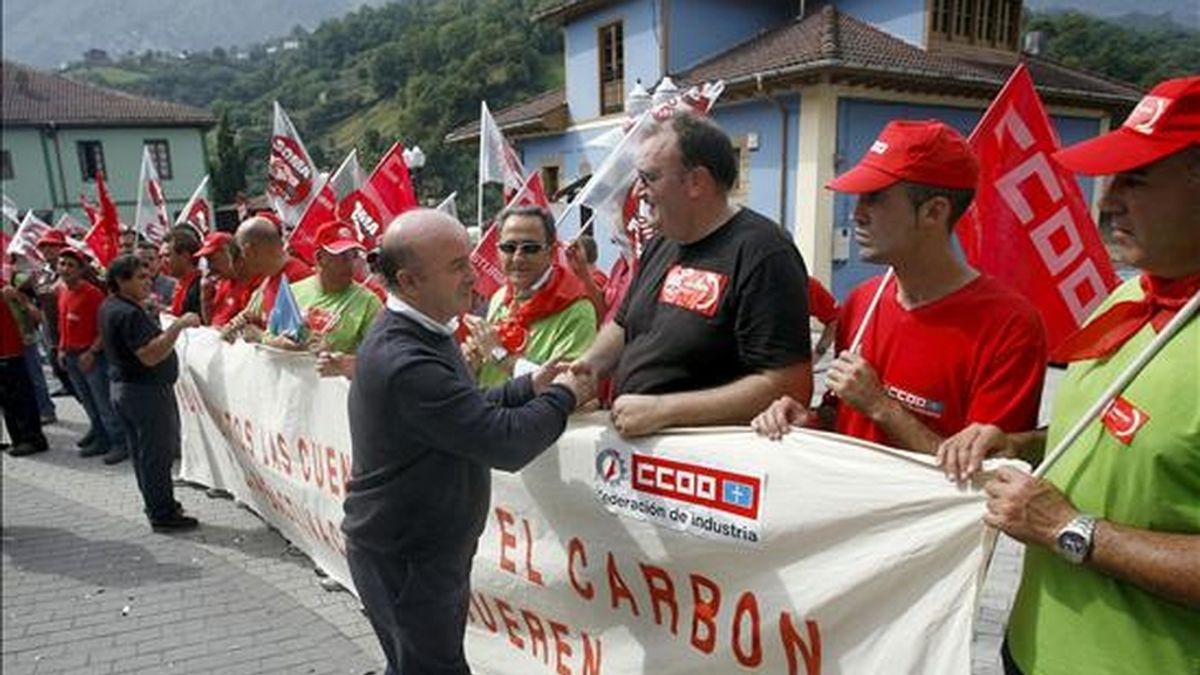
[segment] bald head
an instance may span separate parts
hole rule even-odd
[[[470,242],[465,228],[454,218],[442,212],[429,209],[417,209],[402,214],[390,224],[384,234],[379,261],[380,270],[388,290],[433,319],[443,323],[470,309],[475,277],[470,260]]]
[[[465,227],[453,217],[441,211],[430,209],[415,209],[406,212],[394,219],[386,229],[382,240],[380,261],[382,274],[389,289],[394,290],[396,272],[401,270],[420,272],[423,265],[427,264],[432,254],[453,246],[462,241],[470,242]]]
[[[243,247],[247,244],[266,243],[276,243],[282,245],[282,237],[276,225],[264,217],[256,216],[243,221],[237,229],[236,236],[239,246]]]
[[[250,275],[273,275],[283,268],[286,261],[283,245],[283,239],[278,227],[271,221],[258,215],[243,221],[236,232],[235,241],[242,254],[243,263],[245,272]]]

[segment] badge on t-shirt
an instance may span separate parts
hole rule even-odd
[[[728,276],[717,272],[687,267],[675,263],[669,270],[660,290],[659,302],[678,306],[706,317],[714,316],[719,306],[724,290],[728,283]]]
[[[323,308],[317,307],[310,307],[305,314],[305,322],[314,333],[320,334],[324,334],[330,331],[338,319],[335,313]]]
[[[897,401],[910,410],[929,417],[940,418],[945,410],[945,404],[941,401],[935,400],[900,388],[889,384],[885,383],[884,388],[887,395]]]
[[[1119,396],[1106,407],[1102,417],[1102,424],[1117,440],[1126,445],[1131,444],[1138,431],[1149,421],[1149,415],[1123,397]]]

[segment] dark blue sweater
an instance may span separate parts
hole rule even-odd
[[[516,472],[558,439],[576,402],[570,390],[557,384],[535,397],[528,375],[486,392],[477,388],[452,337],[430,331],[408,317],[387,309],[379,314],[357,352],[357,362],[348,402],[353,456],[351,481],[347,484],[342,530],[354,545],[379,552],[417,558],[472,549],[484,527],[490,499],[490,468]]]

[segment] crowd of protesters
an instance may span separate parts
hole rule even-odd
[[[288,253],[283,225],[268,213],[250,217],[231,233],[175,228],[159,248],[129,235],[102,286],[88,258],[53,230],[37,243],[47,267],[6,278],[0,310],[0,368],[12,456],[47,450],[41,424],[56,420],[37,341],[44,334],[58,380],[81,402],[91,425],[79,452],[114,464],[132,456],[149,523],[162,532],[196,526],[171,495],[170,467],[179,445],[174,342],[184,328],[210,325],[225,338],[313,353],[320,375],[348,377],[353,463],[343,522],[351,571],[393,673],[468,673],[462,647],[470,566],[487,507],[490,469],[517,471],[555,441],[571,412],[600,398],[616,431],[631,438],[673,427],[739,424],[776,440],[797,426],[815,427],[934,456],[950,479],[969,480],[988,456],[1041,458],[1048,432],[1035,429],[1048,354],[1038,310],[999,281],[968,266],[954,250],[953,227],[974,198],[979,165],[961,134],[937,121],[892,121],[860,162],[826,187],[856,196],[853,220],[863,259],[890,269],[851,291],[841,306],[813,278],[784,228],[729,198],[738,170],[733,143],[715,123],[684,111],[657,123],[638,153],[636,190],[653,214],[654,233],[627,276],[611,280],[595,268],[595,241],[559,242],[551,212],[537,207],[513,207],[497,217],[499,259],[507,282],[480,308],[474,301],[469,239],[460,222],[435,210],[413,209],[389,225],[377,251],[366,252],[350,224],[332,221],[316,232],[314,267]],[[1200,619],[1200,332],[1194,320],[1123,396],[1150,421],[1137,436],[1085,435],[1044,480],[1004,468],[988,482],[988,522],[1029,545],[1025,573],[1003,655],[1007,673],[1099,672],[1115,661],[1141,664],[1129,672],[1185,672]],[[1200,77],[1165,82],[1153,91],[1157,114],[1057,154],[1058,162],[1085,175],[1113,175],[1100,202],[1127,262],[1145,273],[1120,287],[1057,359],[1072,362],[1055,404],[1048,437],[1056,439],[1200,286]],[[284,292],[295,298],[305,329],[301,335],[279,333],[270,317]],[[825,400],[813,407],[813,359],[834,343]],[[826,326],[815,349],[810,340],[810,314]],[[1083,653],[1063,637],[1064,630],[1090,645]],[[165,331],[155,316],[161,311],[177,317]],[[1135,637],[1150,628],[1156,640]]]

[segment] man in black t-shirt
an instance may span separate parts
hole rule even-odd
[[[144,309],[145,301],[150,297],[152,280],[150,270],[134,255],[122,255],[112,262],[106,275],[110,294],[100,307],[99,322],[108,364],[113,406],[130,433],[129,444],[133,457],[138,485],[152,529],[158,533],[196,528],[197,520],[184,515],[173,494],[171,467],[180,445],[180,421],[173,387],[178,375],[178,363],[173,346],[183,329],[200,325],[199,316],[193,313],[183,314],[164,332]]]
[[[637,164],[639,186],[654,211],[659,236],[642,252],[637,273],[613,322],[605,325],[590,350],[572,368],[602,376],[614,373],[613,425],[625,437],[649,434],[666,427],[747,423],[764,405],[784,393],[806,401],[813,390],[807,303],[807,271],[798,252],[782,228],[754,211],[732,205],[727,197],[738,176],[731,139],[712,122],[682,111],[663,122],[644,140]]]

